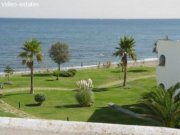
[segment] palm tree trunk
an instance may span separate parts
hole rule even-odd
[[[123,84],[124,88],[126,85],[127,73],[127,54],[123,54],[125,55],[124,58],[125,56],[124,65],[124,80]]]
[[[126,82],[127,74],[127,64],[125,64],[124,67],[124,79],[123,86],[126,86]]]
[[[33,70],[34,66],[33,68],[33,63],[32,61],[31,74],[31,81],[30,94],[33,94]]]

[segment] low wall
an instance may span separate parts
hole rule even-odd
[[[2,117],[4,118],[0,118],[0,135],[51,135],[180,135],[180,130],[176,129],[158,127],[138,126],[123,125],[111,124],[94,123],[80,122],[72,122],[53,120],[46,120],[30,119],[14,118]]]

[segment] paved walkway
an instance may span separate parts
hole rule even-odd
[[[0,110],[5,111],[3,112],[7,112],[13,114],[18,117],[25,118],[37,118],[33,116],[27,113],[26,113],[23,111],[12,106],[8,104],[2,100],[0,98]]]
[[[123,80],[119,80],[117,81],[116,81],[108,83],[98,86],[98,88],[110,87],[115,85],[119,85],[119,84],[123,83]],[[137,80],[151,78],[156,76],[154,75],[148,75],[144,76],[133,78],[128,79],[127,82],[131,82]]]
[[[68,90],[71,91],[71,90],[75,90],[73,89],[64,88],[56,87],[34,87],[34,90],[66,90],[64,91]],[[29,87],[25,87],[23,88],[18,88],[8,89],[3,91],[4,93],[13,92],[23,91],[27,91],[31,89]]]

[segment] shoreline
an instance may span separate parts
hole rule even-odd
[[[157,65],[158,63],[158,59],[156,58],[148,58],[146,59],[134,61],[128,61],[128,67],[132,67],[145,66],[150,66],[152,67]],[[88,69],[97,68],[98,67],[98,63],[97,65],[91,65],[79,66],[67,67],[63,67],[62,70],[74,69],[79,70],[84,69]],[[35,69],[34,72],[35,73],[52,72],[51,71],[58,69],[56,68],[52,68],[48,69]],[[31,72],[26,70],[24,71],[17,71],[12,74],[28,74]],[[117,67],[118,62],[112,62],[111,65],[111,67]],[[5,74],[4,72],[0,72],[0,76],[4,76]],[[100,67],[103,68],[103,64],[100,64]]]

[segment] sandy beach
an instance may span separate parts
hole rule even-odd
[[[145,66],[155,67],[158,63],[158,62],[157,58],[151,58],[147,59],[134,61],[128,61],[128,67],[132,67]],[[86,65],[88,66],[84,65],[86,66],[80,66],[68,67],[64,67],[60,69],[64,70],[73,69],[71,68],[78,70],[84,69],[88,69],[97,68],[98,65]],[[50,72],[57,69],[58,68],[52,68],[48,69],[35,69],[34,71],[35,73],[39,73]],[[31,72],[28,69],[24,71],[15,71],[14,74],[28,74]],[[111,65],[111,67],[117,67],[118,62],[117,64],[117,62],[113,62]],[[4,76],[5,74],[4,72],[0,72],[0,76]],[[107,64],[106,63],[102,63],[101,62],[100,67],[103,68],[103,64]]]

